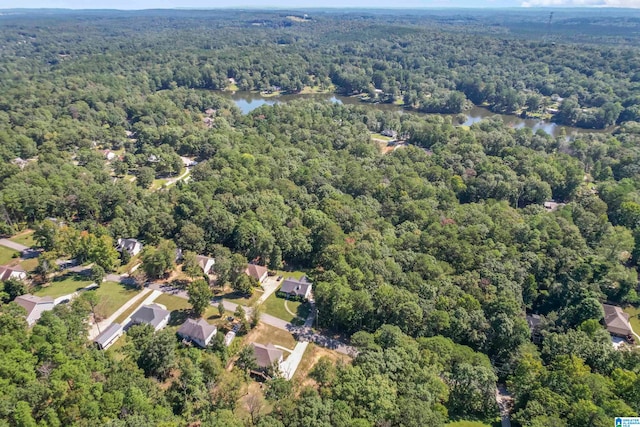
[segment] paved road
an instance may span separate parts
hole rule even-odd
[[[30,248],[26,246],[12,241],[8,239],[0,239],[0,245],[4,246],[17,251],[22,252],[30,249]]]
[[[134,296],[122,306],[114,313],[106,319],[103,320],[97,324],[92,324],[89,333],[89,340],[92,340],[99,335],[100,331],[104,330],[112,323],[124,312],[148,294],[153,291],[150,289],[145,289]]]
[[[348,345],[340,340],[316,332],[310,327],[313,323],[315,310],[313,308],[304,326],[296,326],[286,321],[265,313],[261,314],[260,319],[264,323],[282,330],[286,330],[293,334],[297,341],[305,342],[312,342],[316,344],[336,351],[353,357],[357,354],[357,350],[353,347]],[[151,283],[149,288],[173,295],[183,298],[188,299],[188,295],[185,290],[174,288],[168,284]],[[227,311],[234,312],[239,305],[226,300],[222,300],[224,306]],[[221,301],[220,297],[212,300],[211,305],[217,306]],[[253,310],[249,307],[243,306],[248,317]]]

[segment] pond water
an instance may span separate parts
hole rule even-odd
[[[263,105],[273,105],[277,103],[287,102],[297,99],[311,99],[351,105],[357,105],[389,111],[398,111],[403,112],[407,111],[401,106],[390,104],[375,104],[360,102],[358,98],[331,94],[302,94],[271,96],[264,96],[257,93],[247,92],[236,92],[231,94],[226,93],[240,109],[242,113],[246,114]],[[513,115],[496,114],[485,108],[476,106],[464,112],[466,119],[461,125],[469,126],[484,119],[499,116],[506,125],[518,129],[526,127],[530,128],[535,132],[540,129],[554,137],[561,135],[563,131],[565,135],[569,136],[575,133],[600,132],[610,132],[612,129],[594,130],[571,127],[536,119],[526,119]],[[453,117],[453,122],[457,123],[455,115],[435,114]],[[411,113],[422,115],[431,115],[412,111]]]

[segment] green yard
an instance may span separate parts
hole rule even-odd
[[[276,293],[272,293],[262,305],[265,313],[272,315],[288,322],[292,322],[297,318],[306,319],[309,313],[309,304],[291,300],[287,300],[276,296]],[[292,313],[297,315],[290,314]]]
[[[232,302],[236,304],[247,306],[251,306],[259,299],[263,292],[256,290],[255,288],[253,294],[249,297],[243,294],[236,292],[230,291],[226,293],[216,294],[216,296]]]
[[[623,310],[630,315],[629,321],[633,330],[636,334],[640,335],[640,307],[629,306]]]
[[[372,133],[371,137],[376,140],[379,140],[388,142],[393,140],[395,138],[393,138],[386,136],[383,135],[379,133]]]
[[[0,245],[0,265],[3,265],[7,264],[19,256],[18,252]]]
[[[276,270],[276,274],[279,276],[283,276],[283,278],[287,278],[292,277],[296,279],[299,279],[304,276],[307,275],[307,272],[300,270],[290,271],[280,270]]]
[[[95,292],[99,298],[99,304],[97,308],[97,313],[99,313],[102,318],[107,318],[117,311],[120,307],[140,292],[140,291],[132,287],[126,286],[120,283],[112,282],[103,282]]]
[[[124,321],[136,311],[142,304],[146,297],[142,297],[141,299],[131,306],[117,317],[115,320],[116,323],[119,323],[124,326]]]
[[[34,294],[38,296],[50,296],[55,298],[72,293],[87,286],[93,282],[86,277],[73,273],[69,273],[55,277],[50,283],[41,286]]]
[[[33,238],[34,231],[33,230],[29,230],[21,233],[9,239],[10,240],[16,243],[24,245],[28,247],[32,247],[36,245],[36,243],[34,239]]]

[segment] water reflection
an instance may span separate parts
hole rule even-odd
[[[227,94],[244,114],[248,113],[263,105],[273,105],[277,103],[285,103],[297,99],[314,99],[320,101],[327,101],[340,104],[357,105],[388,111],[404,112],[403,107],[391,104],[371,104],[361,102],[356,98],[330,94],[302,94],[271,96],[263,96],[257,93],[245,92],[237,92],[232,94]],[[598,132],[610,132],[612,129],[595,130],[576,128],[536,119],[526,119],[513,115],[496,114],[485,108],[476,106],[464,113],[466,118],[460,125],[470,126],[485,119],[498,116],[507,126],[517,129],[528,127],[534,132],[541,130],[555,137],[563,134],[568,136],[575,133]],[[453,118],[453,123],[458,123],[457,116],[445,115]],[[430,114],[411,112],[416,114],[425,115]]]

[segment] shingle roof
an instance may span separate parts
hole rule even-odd
[[[246,274],[255,278],[259,280],[264,276],[264,274],[268,272],[267,268],[263,266],[252,264],[248,264],[246,269],[245,270],[245,274]]]
[[[210,271],[206,271],[211,269],[215,263],[215,259],[213,258],[201,255],[196,255],[196,260],[198,264],[205,274],[209,274]]]
[[[134,323],[146,323],[152,325],[155,329],[166,317],[170,315],[170,311],[166,310],[155,303],[150,305],[146,305],[141,307],[133,314],[131,318]]]
[[[135,249],[136,245],[138,245],[142,246],[142,245],[137,239],[129,238],[127,239],[119,239],[118,244],[118,246],[117,244],[119,250],[128,250],[126,251],[131,252]]]
[[[297,280],[293,278],[288,278],[284,280],[284,281],[280,289],[280,292],[304,297],[307,292],[307,290],[313,285],[304,278]]]
[[[8,280],[13,272],[24,273],[26,273],[24,269],[22,267],[18,266],[13,267],[5,266],[0,266],[0,280]]]
[[[51,297],[40,297],[33,295],[29,294],[25,294],[15,298],[14,302],[26,309],[29,315],[36,305],[46,303],[53,303],[54,299]]]
[[[607,304],[602,304],[605,313],[604,320],[608,331],[615,335],[626,336],[632,334],[632,329],[629,322],[629,314],[623,312],[623,310],[619,307]]]
[[[108,344],[113,338],[113,337],[121,332],[123,328],[120,324],[116,323],[112,323],[94,339],[94,342],[99,344],[101,348]]]
[[[213,335],[217,332],[217,328],[215,325],[211,325],[203,319],[195,320],[191,319],[187,319],[181,326],[178,331],[178,334],[184,337],[200,340],[202,342],[206,342]]]
[[[257,364],[259,366],[264,368],[269,367],[276,362],[283,356],[283,352],[271,344],[265,345],[260,344],[256,343],[252,343]]]

